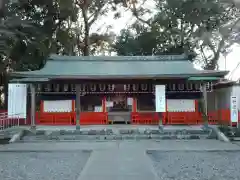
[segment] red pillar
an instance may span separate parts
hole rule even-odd
[[[135,112],[133,113],[137,112],[137,98],[135,97],[133,97],[133,107],[132,112]]]
[[[106,112],[106,96],[104,96],[102,100],[102,106],[103,112]]]
[[[106,103],[107,99],[105,95],[102,100],[102,107],[104,115],[103,124],[108,124],[108,113],[106,111]]]

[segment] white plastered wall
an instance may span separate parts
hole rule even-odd
[[[44,112],[71,112],[72,110],[72,100],[52,100],[50,101],[43,101],[43,108]]]
[[[167,99],[167,111],[170,112],[195,112],[195,100],[189,99]]]

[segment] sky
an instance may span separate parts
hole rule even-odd
[[[98,24],[95,24],[91,30],[93,32],[106,32],[107,28],[103,28],[109,25],[111,25],[112,26],[111,31],[115,33],[115,34],[119,34],[121,30],[125,28],[129,25],[133,23],[136,19],[133,17],[131,12],[126,12],[123,8],[121,11],[121,18],[117,19],[114,19],[114,13],[110,13],[107,17],[103,17],[99,19]],[[226,58],[226,66],[225,63],[225,57],[221,56],[219,60],[219,69],[221,70],[225,70],[229,71],[229,74],[225,77],[231,80],[237,81],[240,77],[240,45],[234,45],[232,47],[232,52],[227,55]],[[150,1],[149,3],[144,5],[148,8],[151,9],[155,8],[154,7],[154,3],[153,5]]]
[[[226,58],[226,70],[230,71],[230,72],[227,77],[230,79],[235,81],[239,79],[240,77],[240,45],[236,45],[236,44],[232,46],[232,51]],[[225,70],[225,58],[222,56],[219,60],[219,64],[220,70]]]

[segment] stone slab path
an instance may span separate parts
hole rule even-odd
[[[147,140],[142,140],[140,141],[105,141],[101,142],[97,141],[96,142],[90,141],[85,141],[63,142],[53,141],[37,143],[17,143],[9,144],[0,148],[0,153],[6,151],[32,151],[36,152],[41,151],[69,151],[84,150],[103,151],[112,150],[117,151],[118,148],[128,151],[129,152],[134,151],[141,149],[143,153],[148,150],[169,151],[211,151],[226,150],[224,151],[233,150],[240,150],[240,145],[229,143],[222,142],[217,140],[163,140],[159,141]]]
[[[0,153],[15,153],[26,152],[43,153],[47,152],[56,153],[73,151],[73,152],[85,150],[91,150],[92,152],[82,171],[80,167],[79,168],[78,180],[154,180],[159,179],[156,174],[156,171],[153,167],[154,164],[146,153],[148,151],[157,151],[161,153],[170,152],[176,153],[180,152],[191,153],[191,151],[199,152],[216,151],[240,151],[240,145],[213,140],[186,140],[182,141],[168,140],[157,141],[147,140],[145,141],[119,141],[97,142],[80,141],[72,142],[59,142],[55,141],[51,142],[33,143],[15,143],[3,146],[0,146]],[[81,162],[81,159],[77,160]]]
[[[152,164],[150,161],[150,159],[143,150],[131,149],[116,148],[116,149],[97,151],[93,152],[81,174],[78,180],[135,180],[156,180],[157,176],[155,172]]]

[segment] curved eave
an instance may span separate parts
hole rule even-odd
[[[41,82],[39,83],[43,82],[47,82],[51,80],[48,78],[15,78],[11,80],[10,79],[10,83],[28,83]]]
[[[173,78],[181,78],[200,77],[204,77],[208,76],[217,77],[224,77],[227,73],[228,75],[228,71],[206,72],[201,73],[201,72],[198,74],[158,74],[138,75],[60,75],[40,74],[33,71],[28,71],[30,72],[12,72],[10,75],[13,77],[32,78],[39,78],[58,79],[154,79]]]

